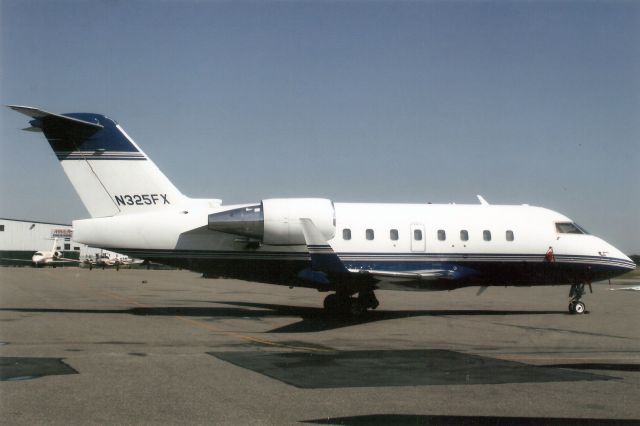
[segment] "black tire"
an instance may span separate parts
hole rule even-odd
[[[363,315],[366,311],[366,308],[357,300],[352,300],[352,301],[349,307],[349,312],[350,316],[355,317],[359,317]]]
[[[329,294],[324,300],[323,304],[324,308],[327,312],[336,312],[338,309],[339,300],[337,295],[334,292],[333,294]]]
[[[569,304],[568,309],[570,314],[575,314],[575,303],[577,302],[571,301]]]

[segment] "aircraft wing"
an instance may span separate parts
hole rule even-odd
[[[307,218],[301,218],[300,221],[303,232],[312,263],[312,270],[319,271],[325,273],[346,273],[350,272],[336,254],[328,243],[326,239],[317,228],[311,219]]]
[[[43,264],[51,265],[52,264],[65,264],[74,263],[78,263],[82,262],[76,259],[59,258],[57,259],[46,262],[43,262]],[[4,258],[0,258],[0,261],[10,261],[17,262],[34,263],[33,260],[29,259]]]
[[[455,277],[451,270],[433,270],[411,271],[397,271],[381,270],[359,269],[348,269],[349,272],[354,273],[373,276],[374,277],[382,279],[397,279],[420,280],[424,281],[442,279],[454,279]]]
[[[300,220],[305,239],[312,263],[312,270],[327,274],[343,274],[348,273],[371,277],[379,280],[416,281],[422,281],[446,279],[455,279],[460,275],[460,271],[443,269],[435,269],[408,271],[361,269],[347,268],[339,257],[333,250],[311,219],[305,218],[301,218]]]
[[[83,262],[77,259],[61,258],[57,258],[53,261],[55,262],[68,263],[80,263]]]

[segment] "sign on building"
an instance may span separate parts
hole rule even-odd
[[[73,233],[72,229],[53,229],[51,232],[51,237],[54,238],[67,238],[71,239],[72,237],[72,233]]]

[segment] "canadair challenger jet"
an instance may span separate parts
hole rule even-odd
[[[481,291],[488,286],[569,285],[570,313],[583,313],[585,284],[613,277],[635,269],[635,264],[619,250],[596,236],[591,235],[568,217],[548,209],[524,205],[490,205],[481,196],[479,205],[335,203],[328,199],[310,198],[271,199],[241,205],[224,205],[218,199],[190,199],[180,192],[115,121],[103,115],[88,113],[55,114],[31,107],[9,106],[31,118],[29,131],[42,131],[92,218],[72,221],[75,241],[138,258],[201,272],[207,277],[227,277],[281,285],[307,287],[330,293],[323,302],[327,311],[357,315],[379,306],[374,291],[378,289],[415,290],[448,290],[477,285]]]

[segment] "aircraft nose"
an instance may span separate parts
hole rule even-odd
[[[626,255],[623,252],[612,245],[607,243],[603,241],[606,246],[604,250],[599,253],[603,256],[605,256],[616,260],[619,265],[620,266],[631,271],[636,269],[635,262]]]

